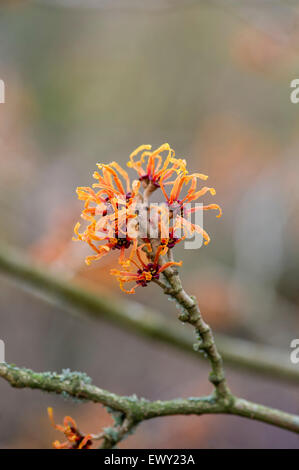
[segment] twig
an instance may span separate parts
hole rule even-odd
[[[124,418],[120,424],[113,427],[105,430],[102,445],[98,448],[104,449],[108,449],[113,448],[127,436],[137,425],[140,421],[135,421],[134,417],[128,416],[124,413]]]
[[[177,270],[169,267],[168,269],[164,271],[164,275],[170,286],[165,288],[164,289],[165,294],[174,298],[183,310],[179,317],[182,322],[188,323],[195,328],[198,341],[195,345],[195,350],[200,351],[205,353],[211,365],[212,371],[209,377],[210,381],[215,386],[216,398],[221,399],[230,400],[232,395],[226,382],[222,359],[215,342],[212,331],[209,325],[203,320],[196,298],[187,294],[183,287]],[[170,261],[174,261],[171,250],[168,250],[168,256]]]

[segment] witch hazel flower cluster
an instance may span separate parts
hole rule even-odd
[[[208,193],[215,195],[215,189],[207,186],[198,187],[199,182],[207,180],[208,176],[200,173],[188,174],[186,161],[175,157],[175,153],[166,142],[154,151],[150,145],[141,145],[130,155],[127,166],[137,173],[137,178],[131,181],[127,172],[115,162],[107,164],[97,163],[98,170],[93,175],[96,181],[91,187],[77,187],[78,198],[85,203],[81,216],[85,223],[83,231],[79,222],[75,226],[73,240],[86,242],[95,253],[86,258],[86,264],[99,260],[113,251],[119,251],[119,269],[112,269],[110,273],[118,279],[121,290],[132,295],[137,287],[145,287],[152,281],[157,281],[163,271],[173,265],[179,266],[183,263],[173,261],[170,252],[180,242],[197,234],[201,236],[206,246],[210,241],[210,237],[200,224],[194,222],[191,218],[198,213],[210,210],[218,210],[217,218],[221,216],[221,208],[216,204],[193,203]],[[153,193],[159,194],[162,199],[159,203],[149,202]],[[129,289],[125,287],[127,283],[135,283]],[[164,259],[168,254],[168,261]]]

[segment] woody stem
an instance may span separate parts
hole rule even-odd
[[[172,267],[168,267],[163,273],[169,285],[164,289],[164,293],[173,298],[183,309],[182,313],[179,316],[179,320],[184,323],[188,323],[195,328],[198,340],[194,347],[195,350],[206,354],[210,362],[212,370],[209,377],[210,382],[214,385],[217,398],[230,400],[231,396],[230,390],[227,384],[224,371],[222,358],[217,348],[211,328],[204,320],[195,297],[187,294],[183,287],[182,283],[177,270]],[[173,255],[170,249],[168,255],[169,261],[173,261]]]
[[[123,422],[113,428],[113,432],[109,434],[104,432],[103,435],[103,440],[100,446],[98,447],[101,449],[108,449],[115,448],[117,444],[123,440],[126,436],[127,434],[131,432],[131,431],[138,423],[133,420],[132,418],[125,416]]]

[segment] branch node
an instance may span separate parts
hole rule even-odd
[[[184,323],[189,321],[190,319],[189,313],[186,311],[185,311],[181,313],[180,314],[178,317],[179,320]]]

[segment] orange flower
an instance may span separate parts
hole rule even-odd
[[[64,420],[62,425],[55,424],[53,417],[53,409],[48,407],[48,413],[50,421],[53,427],[64,434],[67,440],[65,442],[61,443],[57,440],[53,442],[53,447],[57,449],[89,449],[92,444],[91,435],[82,435],[79,431],[77,427],[76,422],[69,416],[65,416]]]
[[[120,167],[115,161],[109,164],[97,164],[98,168],[102,171],[102,176],[98,171],[94,172],[93,177],[99,181],[93,184],[93,188],[100,188],[97,194],[104,194],[110,199],[117,197],[125,200],[129,200],[133,198],[138,192],[140,186],[138,182],[134,181],[131,188],[130,180],[127,172]],[[126,190],[125,191],[124,186],[117,173],[117,172],[121,175],[125,183]]]
[[[137,236],[134,232],[134,226],[127,234],[127,229],[129,220],[136,218],[135,209],[135,204],[138,198],[140,182],[135,180],[131,185],[128,175],[115,161],[108,165],[100,164],[97,165],[102,174],[95,172],[93,176],[99,181],[91,186],[93,187],[81,187],[77,188],[78,199],[85,202],[84,209],[81,215],[83,219],[90,223],[81,234],[79,231],[81,224],[78,222],[73,230],[78,238],[72,238],[76,241],[80,240],[87,242],[92,249],[96,252],[96,255],[86,257],[86,262],[89,266],[92,260],[98,260],[112,250],[118,249],[120,252],[119,262],[122,264],[128,264],[128,260],[125,259],[125,250],[132,245],[132,252],[129,258],[134,255],[137,245]],[[119,176],[120,175],[125,182],[125,187]],[[92,188],[99,188],[97,192]],[[103,240],[107,243],[102,244]]]
[[[175,153],[173,149],[172,150],[167,142],[151,152],[151,145],[141,145],[131,153],[127,166],[136,170],[140,181],[144,181],[144,184],[152,183],[154,187],[159,187],[162,175],[165,182],[174,172],[178,174],[187,173],[186,168],[186,160],[174,158]],[[161,155],[164,152],[168,152],[166,157],[163,163],[163,159]],[[134,160],[140,152],[142,152],[138,160]]]
[[[164,248],[163,252],[160,254],[164,255],[167,253],[168,249],[172,249],[173,248],[179,243],[184,240],[185,240],[186,236],[186,235],[179,237],[175,234],[175,230],[174,227],[170,227],[169,230],[169,234],[167,238],[161,238],[161,244]]]
[[[122,271],[114,269],[110,270],[111,274],[116,276],[119,282],[120,288],[123,291],[128,294],[134,294],[137,287],[145,287],[153,280],[158,280],[162,272],[170,266],[174,265],[178,266],[182,266],[182,261],[178,262],[168,262],[163,265],[159,265],[159,258],[165,248],[161,245],[160,245],[155,255],[153,262],[151,262],[147,257],[145,262],[141,255],[144,245],[141,245],[136,251],[138,262],[132,260],[132,262],[137,268],[137,272],[127,271]],[[126,290],[123,286],[123,284],[129,282],[137,282],[130,290]]]
[[[179,241],[189,235],[191,235],[195,232],[201,234],[205,240],[204,244],[206,245],[210,242],[210,238],[207,232],[200,226],[192,223],[188,220],[190,215],[199,210],[219,210],[217,217],[221,217],[222,213],[220,206],[216,204],[202,205],[198,205],[195,207],[187,207],[187,205],[209,192],[213,195],[217,194],[214,188],[206,186],[197,191],[197,179],[206,180],[209,176],[197,173],[189,175],[178,175],[176,179],[168,184],[173,184],[169,197],[166,192],[163,175],[159,184],[166,199],[168,207],[173,224],[171,238],[173,238],[173,234],[179,229],[183,229],[184,236]],[[180,200],[180,195],[185,185],[187,185],[191,182],[186,195]]]

